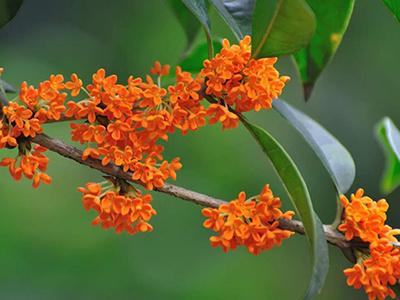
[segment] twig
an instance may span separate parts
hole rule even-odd
[[[132,180],[132,172],[125,172],[119,167],[113,164],[103,165],[99,159],[88,158],[85,160],[82,159],[82,151],[57,139],[52,138],[44,134],[38,134],[33,140],[33,142],[38,144],[69,159],[71,159],[79,163],[102,172],[102,173],[142,185],[144,184],[139,181]],[[162,188],[155,188],[156,191],[174,196],[175,197],[203,206],[216,208],[222,204],[228,203],[226,201],[219,199],[174,185],[166,183]],[[340,248],[343,249],[354,247],[363,247],[367,248],[368,244],[359,242],[347,241],[342,234],[330,225],[323,225],[326,240],[331,244]],[[303,235],[305,232],[302,222],[295,220],[291,220],[281,219],[279,228],[292,231]],[[400,243],[394,243],[395,247],[400,247]]]

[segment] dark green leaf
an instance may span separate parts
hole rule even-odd
[[[228,25],[239,41],[246,35],[251,35],[252,20],[252,16],[255,2],[255,0],[210,0],[216,8],[218,12]]]
[[[400,1],[398,0],[383,0],[383,1],[385,4],[387,6],[397,19],[400,23]]]
[[[10,21],[16,14],[22,4],[23,0],[0,0],[0,27],[2,27]]]
[[[383,176],[381,180],[381,188],[384,193],[389,193],[391,192],[400,185],[400,132],[394,124],[390,118],[386,117],[376,125],[376,135],[381,144],[386,156],[386,165],[385,170]]]
[[[341,194],[346,193],[353,183],[355,176],[355,165],[352,156],[340,142],[319,124],[308,116],[281,100],[273,100],[273,108],[278,111],[303,137],[317,155],[329,173],[332,180],[336,187],[337,191]]]
[[[182,1],[185,5],[201,24],[205,32],[208,44],[208,57],[212,58],[213,54],[213,49],[211,33],[210,24],[208,16],[208,13],[207,6],[204,0],[182,0]]]
[[[182,27],[185,32],[187,40],[187,44],[184,53],[186,53],[191,47],[201,27],[201,23],[195,18],[193,16],[190,10],[183,4],[181,0],[167,0],[171,8]]]
[[[308,46],[295,54],[295,59],[303,82],[306,101],[311,93],[313,85],[322,71],[333,57],[338,47],[347,28],[353,10],[354,0],[332,0],[328,1],[312,0],[306,0],[309,5],[312,9],[315,15],[317,21],[317,25],[315,33]]]
[[[203,67],[203,61],[208,58],[208,46],[207,42],[202,42],[194,48],[186,58],[181,61],[180,65],[184,71],[187,71],[193,73],[198,73]],[[213,43],[213,47],[216,52],[220,51],[222,47],[222,45],[221,41],[215,41],[214,39]]]
[[[277,56],[294,53],[307,45],[311,38],[314,32],[316,24],[314,15],[307,3],[303,0],[284,0],[264,1],[257,1],[253,16],[253,31],[252,48],[254,57],[262,57]]]
[[[254,125],[250,123],[242,117],[243,123],[256,140],[272,163],[280,178],[299,216],[303,222],[306,234],[311,245],[313,262],[312,274],[305,299],[313,299],[320,291],[325,281],[329,266],[328,246],[325,238],[322,224],[314,211],[308,190],[303,178],[294,162],[281,145],[266,131],[258,126]]]

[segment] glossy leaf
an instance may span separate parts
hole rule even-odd
[[[252,20],[252,16],[255,2],[255,0],[209,0],[215,7],[218,12],[228,25],[234,34],[237,40],[241,40],[245,35],[251,35]]]
[[[208,57],[208,46],[207,42],[203,42],[193,48],[193,50],[189,53],[187,57],[183,59],[180,63],[180,65],[184,71],[187,71],[193,73],[198,73],[203,67],[203,61],[207,59]],[[214,40],[213,43],[213,47],[215,52],[219,52],[221,50],[222,46],[222,42],[219,40]]]
[[[307,100],[311,93],[314,84],[320,74],[334,55],[339,45],[346,30],[353,11],[354,4],[354,0],[332,0],[328,1],[312,0],[306,0],[309,5],[312,9],[315,15],[317,22],[316,30],[308,46],[299,51],[294,55],[302,80],[304,88],[305,98]]]
[[[16,14],[22,4],[23,0],[0,0],[0,27],[2,27],[10,21]]]
[[[205,32],[207,40],[208,46],[208,57],[212,57],[213,55],[213,49],[211,33],[211,29],[210,22],[208,16],[208,11],[207,6],[205,0],[182,0],[183,3],[196,18],[201,24]]]
[[[312,273],[307,293],[304,299],[313,299],[320,291],[324,284],[329,267],[329,261],[328,248],[321,222],[314,211],[308,190],[303,178],[294,162],[281,145],[266,131],[258,126],[254,125],[250,123],[242,117],[242,122],[259,144],[264,152],[272,163],[280,178],[296,210],[304,225],[306,234],[311,245],[313,264]]]
[[[384,3],[394,15],[400,23],[400,1],[398,0],[383,0]]]
[[[273,100],[273,108],[284,117],[303,137],[317,155],[327,170],[337,190],[341,195],[347,192],[353,183],[355,176],[355,165],[352,157],[345,147],[330,133],[313,119],[281,100]]]
[[[201,23],[195,18],[193,18],[193,14],[191,12],[181,0],[167,0],[168,3],[182,27],[186,35],[187,40],[187,44],[185,49],[184,54],[185,55],[191,47],[201,27]]]
[[[376,125],[376,133],[377,137],[381,144],[385,154],[386,158],[386,165],[381,182],[381,188],[384,193],[390,193],[400,185],[400,132],[394,124],[390,118],[386,117]]]
[[[261,57],[278,56],[288,54],[292,54],[296,52],[307,45],[311,39],[315,29],[316,23],[314,15],[311,9],[308,5],[305,0],[279,0],[269,1],[261,0],[256,2],[253,18],[253,25],[252,29],[253,35],[252,43],[253,57]]]

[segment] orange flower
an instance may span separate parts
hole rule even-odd
[[[37,89],[36,89],[32,86],[28,86],[27,82],[23,81],[21,85],[19,97],[24,104],[31,110],[35,109],[39,102],[39,94]]]
[[[363,287],[370,300],[378,299],[381,300],[388,297],[395,298],[396,294],[391,287],[400,281],[400,249],[394,248],[392,242],[397,242],[395,235],[400,235],[400,230],[392,228],[385,224],[387,218],[386,213],[389,207],[387,202],[383,199],[376,201],[364,195],[364,191],[360,189],[354,194],[352,194],[350,200],[343,195],[339,198],[344,208],[344,218],[338,229],[344,232],[347,240],[355,238],[359,238],[363,241],[369,243],[369,253],[355,251],[358,261],[352,268],[345,269],[344,273],[347,278],[347,284],[357,289]]]
[[[386,200],[382,199],[378,201],[375,201],[364,195],[364,189],[358,189],[356,193],[351,195],[351,202],[343,195],[341,195],[340,200],[344,208],[345,219],[343,223],[339,225],[338,229],[345,233],[346,240],[350,240],[355,237],[359,237],[366,242],[372,242],[378,239],[380,234],[385,226],[386,216],[386,212],[389,206]]]
[[[14,138],[18,138],[21,134],[26,137],[35,137],[35,135],[42,132],[42,128],[38,119],[32,117],[33,113],[30,109],[26,109],[25,107],[18,104],[14,102],[10,101],[8,105],[3,107],[3,111],[4,115],[13,126],[12,128],[9,128],[9,134]]]
[[[277,245],[281,245],[282,241],[295,233],[278,228],[280,218],[291,219],[294,214],[291,210],[283,214],[280,208],[281,204],[279,198],[274,197],[268,185],[266,185],[258,196],[246,200],[246,194],[243,192],[239,193],[238,198],[226,204],[222,204],[219,208],[206,208],[202,210],[203,215],[208,218],[203,224],[204,227],[213,230],[219,234],[210,238],[211,245],[214,247],[221,246],[225,252],[238,246],[242,245],[246,246],[249,252],[256,255]]]
[[[24,154],[20,155],[17,159],[5,158],[0,162],[0,166],[8,166],[9,168],[10,175],[17,181],[21,179],[22,175],[31,180],[33,180],[32,184],[34,188],[37,188],[41,182],[48,184],[52,183],[51,182],[51,177],[44,172],[47,170],[48,158],[43,154],[47,149],[38,145],[36,145],[32,151],[28,151]],[[19,167],[18,164],[18,159],[19,161]]]
[[[229,111],[225,106],[218,104],[211,104],[208,109],[206,114],[213,117],[209,119],[209,124],[213,124],[219,121],[222,123],[223,129],[232,128],[233,128],[237,127],[239,122],[239,118],[236,114]]]
[[[272,105],[272,101],[280,95],[285,84],[290,78],[286,76],[279,76],[279,72],[273,67],[278,58],[267,58],[257,59],[251,58],[251,38],[247,35],[239,44],[231,46],[227,40],[223,40],[223,48],[213,59],[204,61],[204,67],[201,71],[201,75],[206,78],[206,94],[217,98],[220,102],[233,106],[236,111],[240,112],[244,112],[252,110],[258,111],[261,109],[270,109]]]
[[[171,65],[164,65],[162,66],[159,61],[155,61],[154,66],[151,68],[150,73],[159,76],[165,76],[169,74],[170,66]]]
[[[148,223],[147,223],[156,212],[152,207],[150,203],[152,199],[151,194],[144,195],[131,187],[128,192],[122,193],[119,186],[113,186],[108,190],[104,190],[99,184],[93,183],[88,183],[85,188],[81,188],[77,189],[83,194],[83,204],[85,209],[88,210],[93,209],[99,214],[92,222],[93,226],[99,224],[105,229],[113,227],[117,233],[121,233],[123,231],[133,234],[140,232],[152,231],[153,227]]]
[[[78,78],[77,74],[73,73],[71,76],[71,81],[66,82],[65,84],[65,88],[69,90],[71,90],[71,96],[74,97],[78,96],[81,90],[83,85],[82,80]]]
[[[0,121],[0,149],[4,148],[5,146],[12,147],[16,147],[18,144],[15,137],[10,134],[12,134],[10,131],[10,127],[5,124],[1,119]]]

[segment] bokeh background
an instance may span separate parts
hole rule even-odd
[[[303,236],[296,236],[277,248],[255,257],[241,249],[225,254],[219,249],[212,249],[207,241],[211,233],[202,228],[203,219],[198,206],[154,192],[154,205],[159,214],[152,220],[155,232],[135,236],[121,235],[89,225],[94,215],[83,210],[77,187],[102,178],[99,173],[67,160],[51,153],[49,172],[55,183],[33,190],[28,181],[14,182],[5,169],[0,169],[0,299],[300,299],[311,273],[308,246]],[[0,31],[0,64],[6,68],[4,79],[17,86],[23,79],[34,85],[54,73],[70,74],[76,71],[87,82],[94,71],[101,67],[125,80],[130,74],[141,75],[146,73],[154,60],[174,64],[185,45],[185,34],[163,0],[136,1],[76,0],[70,1],[26,0],[15,19]],[[357,176],[353,189],[364,186],[370,195],[380,198],[379,181],[384,165],[383,154],[374,137],[374,124],[387,114],[400,126],[400,83],[399,78],[400,26],[379,0],[357,1],[349,28],[335,58],[319,80],[311,100],[306,104],[302,101],[301,88],[289,58],[282,58],[279,64],[280,71],[293,77],[283,98],[309,114],[326,127],[351,151],[357,166]],[[167,158],[180,156],[185,167],[178,174],[177,184],[224,199],[232,199],[243,189],[250,195],[257,194],[265,183],[270,183],[276,194],[281,196],[287,209],[291,207],[282,187],[268,162],[258,147],[242,127],[224,132],[217,126],[209,126],[185,137],[175,133],[167,146]],[[248,116],[270,130],[287,148],[296,161],[309,186],[315,207],[325,224],[333,219],[335,204],[334,191],[327,174],[316,157],[301,137],[272,110]],[[326,285],[318,299],[366,299],[364,293],[347,287],[342,272],[349,264],[337,248],[330,247],[331,266]],[[399,227],[400,192],[396,191],[387,197],[391,204],[390,223]],[[68,124],[56,124],[45,129],[49,134],[68,141]],[[215,34],[220,37],[231,36],[223,22],[213,13],[212,20]],[[9,150],[1,150],[0,157],[12,156]]]

